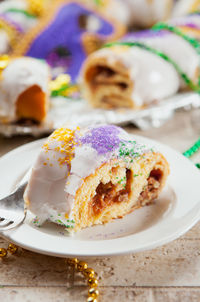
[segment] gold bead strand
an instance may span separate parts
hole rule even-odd
[[[2,259],[6,257],[8,255],[8,251],[10,254],[14,254],[16,253],[18,249],[17,246],[11,243],[12,244],[9,244],[7,249],[5,248],[0,248],[0,258],[2,258]]]
[[[67,259],[67,264],[73,267],[79,272],[87,279],[87,283],[89,287],[88,294],[87,302],[98,302],[99,293],[98,286],[98,282],[97,275],[93,269],[88,267],[88,265],[86,262],[80,261],[76,258],[71,258],[73,259]]]
[[[87,302],[98,302],[99,293],[98,286],[98,282],[97,275],[93,269],[88,267],[88,265],[86,262],[80,261],[76,258],[68,259],[67,260],[67,264],[70,266],[74,267],[77,271],[82,273],[83,276],[87,279],[87,283],[89,287],[88,294]],[[9,244],[7,249],[5,248],[0,248],[0,258],[3,259],[7,257],[8,253],[8,252],[13,255],[13,254],[17,253],[18,249],[19,248],[15,245],[11,243],[12,244]]]

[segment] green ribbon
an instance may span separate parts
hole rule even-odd
[[[200,148],[200,137],[189,149],[184,152],[183,153],[184,156],[188,158],[192,157]],[[196,163],[196,165],[195,163],[196,167],[200,169],[200,163]]]
[[[192,38],[182,32],[181,30],[174,26],[164,23],[158,23],[151,28],[155,31],[164,30],[162,29],[172,32],[177,35],[181,37],[189,43],[194,47],[198,54],[200,54],[200,42],[194,38]]]
[[[189,78],[182,70],[176,62],[164,53],[157,50],[143,43],[139,42],[131,42],[121,41],[118,41],[114,42],[108,43],[103,46],[103,48],[115,46],[122,46],[135,47],[139,47],[161,57],[161,58],[170,63],[171,63],[176,70],[187,85],[193,90],[199,93],[200,93],[200,86],[193,83]]]
[[[194,38],[192,38],[185,34],[178,28],[174,26],[164,23],[160,23],[162,22],[158,23],[151,28],[155,31],[163,30],[161,29],[167,30],[174,33],[175,34],[179,36],[189,43],[189,44],[193,46],[199,55],[200,55],[200,42]],[[199,75],[198,84],[200,87],[200,77]]]
[[[78,86],[74,84],[65,84],[63,85],[58,89],[56,90],[52,90],[51,92],[51,96],[54,97],[59,96],[63,96],[63,93],[69,89]],[[68,97],[67,95],[66,97]]]
[[[195,154],[200,148],[200,137],[193,145],[193,146],[184,152],[183,155],[188,158],[189,158]]]
[[[52,98],[53,97],[62,95],[62,91],[63,92],[72,87],[73,86],[69,84],[66,84],[62,85],[59,89],[55,90],[52,90],[51,93]]]
[[[21,9],[14,8],[10,8],[6,10],[5,13],[10,12],[19,13],[24,14],[26,17],[31,18],[35,18],[33,19],[37,18],[32,14],[31,14],[25,10]]]

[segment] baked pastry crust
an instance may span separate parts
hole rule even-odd
[[[150,203],[158,197],[164,186],[169,172],[169,166],[163,155],[131,139],[127,133],[118,127],[110,125],[97,126],[79,129],[73,129],[62,128],[57,130],[52,134],[44,145],[42,150],[34,166],[30,180],[24,196],[27,206],[37,217],[36,219],[38,223],[42,223],[47,220],[63,225],[71,232],[76,232],[84,228],[99,224],[107,223],[116,218],[121,218],[135,209]]]

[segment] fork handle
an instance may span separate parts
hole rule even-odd
[[[27,185],[27,182],[25,182],[25,183],[21,185],[13,192],[11,194],[0,200],[0,204],[3,205],[5,204],[7,208],[10,204],[11,207],[13,207],[13,205],[15,205],[19,207],[18,200],[22,198],[23,198],[23,196],[25,189]],[[23,207],[23,204],[22,205]]]

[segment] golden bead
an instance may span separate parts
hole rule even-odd
[[[95,288],[90,288],[88,292],[88,294],[90,297],[97,298],[99,295],[99,290]]]
[[[78,263],[79,262],[77,258],[69,258],[71,259],[67,259],[67,264],[71,266],[76,266]]]
[[[89,278],[88,281],[88,286],[93,287],[91,288],[96,287],[98,286],[98,280],[95,278]]]
[[[95,274],[95,272],[92,268],[88,268],[86,269],[82,272],[84,276],[89,278],[93,278]]]
[[[7,256],[7,250],[3,248],[0,248],[0,257],[2,257],[2,258]]]
[[[16,246],[13,244],[9,244],[8,249],[8,250],[11,254],[15,254],[16,253],[18,249],[17,246]]]
[[[10,59],[8,55],[4,55],[0,56],[0,69],[3,70],[7,67],[10,61]]]
[[[86,262],[84,262],[80,261],[77,265],[77,267],[78,271],[82,272],[87,269],[88,266]]]
[[[89,297],[87,300],[87,302],[98,302],[96,298],[92,297]]]

